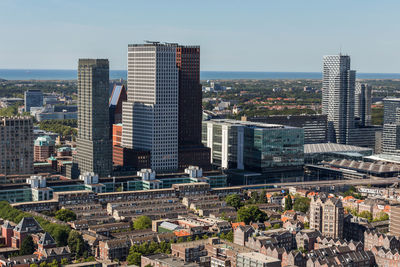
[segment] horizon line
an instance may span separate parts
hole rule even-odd
[[[222,70],[200,70],[200,72],[221,72],[230,73],[234,72],[243,73],[322,73],[322,71],[252,71],[244,70],[246,71],[236,70],[232,70],[228,71]],[[36,68],[30,68],[32,69],[24,68],[0,68],[0,70],[8,70],[33,71],[43,70],[48,71],[77,71],[77,69],[62,69],[54,68],[56,69]],[[400,72],[360,72],[356,71],[356,73],[363,74],[396,74],[400,75]],[[110,71],[128,71],[125,69],[110,69]]]

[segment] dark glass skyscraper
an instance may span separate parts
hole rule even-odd
[[[202,119],[202,87],[200,81],[200,46],[184,46],[178,45],[176,48],[176,62],[179,72],[179,107],[178,124],[179,134],[178,132],[179,158],[178,162],[180,170],[192,165],[200,166],[205,169],[208,169],[210,165],[210,152],[209,148],[203,146],[201,141]]]
[[[42,107],[43,105],[43,95],[41,91],[39,90],[34,89],[30,89],[30,90],[25,91],[24,96],[24,101],[25,111],[30,113],[31,107]]]
[[[109,134],[109,63],[107,59],[80,59],[78,69],[78,126],[77,149],[76,161],[78,165],[81,174],[88,172],[93,172],[101,177],[109,175],[112,170],[112,146]]]

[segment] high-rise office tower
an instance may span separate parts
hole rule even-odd
[[[15,174],[29,174],[33,173],[33,162],[34,158],[33,149],[33,120],[29,117],[0,117],[0,174],[8,175]]]
[[[112,145],[109,133],[109,63],[107,59],[80,59],[78,69],[78,126],[77,149],[76,162],[78,165],[80,173],[93,172],[101,177],[109,175],[112,171]]]
[[[355,82],[355,71],[350,70],[350,56],[340,55],[323,56],[323,77],[322,100],[322,113],[328,115],[328,141],[344,144],[348,143],[351,131],[354,127],[354,104]]]
[[[206,169],[210,168],[210,149],[202,144],[201,138],[202,122],[202,87],[200,83],[200,46],[185,46],[177,45],[176,50],[176,62],[179,72],[179,113],[178,120],[179,130],[178,134],[179,154],[178,159],[179,169],[184,169],[191,165],[195,165]]]
[[[177,46],[177,65],[179,72],[179,146],[192,146],[201,144],[201,132],[202,110],[202,87],[200,83],[200,47],[196,46],[191,47],[189,46]]]
[[[400,98],[386,98],[383,100],[384,104],[384,121],[382,137],[382,153],[387,154],[396,155],[400,155]]]
[[[31,107],[42,107],[43,105],[43,95],[41,91],[39,90],[32,89],[30,90],[25,91],[24,96],[24,102],[25,110],[26,112],[30,112]]]
[[[179,88],[178,69],[176,65],[176,44],[161,44],[157,42],[152,43],[128,45],[128,93],[127,102],[123,102],[123,112],[122,119],[123,125],[122,142],[122,146],[132,149],[139,150],[150,151],[151,155],[151,161],[150,166],[153,170],[164,172],[178,169],[178,94]]]
[[[357,82],[356,84],[355,91],[355,112],[354,110],[355,117],[359,119],[359,125],[362,126],[367,126],[371,125],[371,87],[364,83]]]

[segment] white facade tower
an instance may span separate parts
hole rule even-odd
[[[127,102],[123,102],[123,116],[122,120],[123,124],[122,143],[123,146],[132,149],[150,151],[151,155],[151,169],[160,172],[177,170],[178,166],[178,94],[179,90],[178,69],[176,65],[176,45],[172,44],[162,44],[156,42],[152,43],[128,45],[128,79]]]
[[[346,144],[349,142],[349,137],[354,127],[354,110],[355,88],[355,71],[350,70],[350,57],[345,55],[338,55],[323,56],[323,77],[322,100],[322,113],[327,115],[328,125],[328,141],[337,143]]]

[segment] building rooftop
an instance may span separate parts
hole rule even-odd
[[[396,164],[392,164],[388,163],[384,164],[378,163],[367,162],[343,159],[339,160],[336,159],[326,163],[332,166],[338,168],[343,168],[366,172],[371,173],[400,173],[400,167]]]
[[[109,100],[109,106],[116,106],[118,104],[118,100],[119,100],[121,94],[125,89],[124,85],[115,85],[112,92],[110,97]]]
[[[21,220],[18,224],[14,229],[15,231],[20,232],[26,232],[31,233],[42,232],[43,230],[40,226],[38,222],[32,217],[25,217],[21,219]]]
[[[370,148],[360,147],[356,146],[348,145],[333,143],[320,143],[318,144],[305,144],[304,147],[304,153],[306,154],[317,153],[338,152],[355,152],[372,151],[372,149]]]
[[[384,154],[374,154],[376,155],[367,156],[363,158],[375,161],[381,161],[393,163],[400,164],[400,156]]]
[[[387,97],[382,100],[387,101],[396,101],[400,102],[400,98],[391,97]]]
[[[195,267],[199,266],[198,264],[194,263],[186,262],[183,260],[179,258],[159,253],[161,254],[156,254],[148,256],[144,256],[147,258],[151,260],[158,261],[163,264],[162,265],[162,266],[181,267]]]
[[[253,259],[263,263],[269,263],[280,262],[280,260],[272,257],[267,256],[263,254],[256,252],[249,252],[247,253],[241,253],[237,256],[240,256]]]
[[[297,129],[296,127],[286,126],[285,125],[273,124],[264,123],[256,122],[244,121],[229,119],[213,119],[205,122],[217,123],[234,126],[243,126],[251,128],[262,129],[268,129],[281,128],[279,129],[286,128]]]

